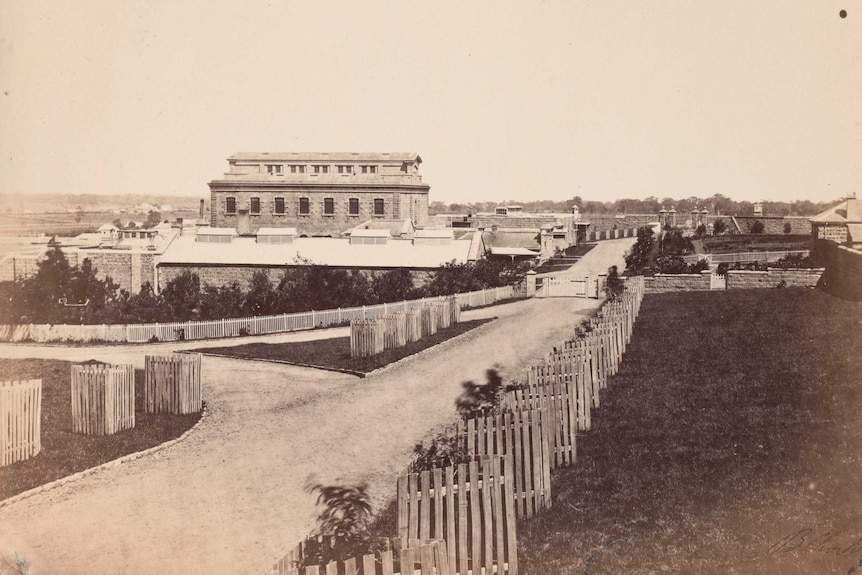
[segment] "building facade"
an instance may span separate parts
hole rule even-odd
[[[237,229],[240,234],[254,233],[262,227],[293,227],[303,236],[336,236],[368,220],[412,220],[415,225],[422,226],[427,222],[429,186],[423,183],[419,170],[422,159],[415,153],[240,153],[228,158],[229,170],[222,179],[210,181],[211,211],[210,223],[213,227]]]

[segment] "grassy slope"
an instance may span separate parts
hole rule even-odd
[[[363,358],[350,358],[350,338],[346,337],[312,341],[274,344],[262,343],[255,343],[229,347],[199,348],[194,351],[236,358],[274,360],[303,365],[367,373],[464,333],[490,320],[485,319],[461,322],[451,328],[439,331],[435,334],[397,349],[388,350],[375,356]]]
[[[31,379],[42,379],[42,451],[34,458],[0,468],[0,501],[27,490],[132,453],[153,447],[181,435],[199,419],[199,414],[186,415],[147,414],[140,411],[143,407],[143,372],[136,369],[136,428],[105,437],[88,436],[72,433],[70,383],[70,362],[53,360],[21,359],[0,359],[0,370],[4,381]]]
[[[655,295],[646,297],[633,340],[618,375],[613,378],[590,431],[579,436],[579,461],[554,475],[554,508],[518,525],[522,573],[546,575],[558,573],[845,573],[862,558],[862,395],[862,304],[845,302],[816,291],[786,289]]]

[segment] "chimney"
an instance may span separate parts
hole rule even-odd
[[[204,215],[205,204],[205,200],[201,198],[199,208],[199,218],[203,219]]]
[[[250,217],[248,209],[237,209],[238,214],[237,221],[237,232],[240,236],[250,234]]]

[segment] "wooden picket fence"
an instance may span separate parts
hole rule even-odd
[[[387,350],[405,346],[410,342],[435,334],[440,329],[446,329],[460,321],[460,305],[455,297],[429,303],[419,309],[379,316],[373,319],[353,319],[350,324],[350,337],[351,357],[369,357]]]
[[[503,573],[517,575],[516,504],[513,486],[514,468],[512,455],[484,457],[469,463],[399,476],[397,482],[397,525],[400,538],[406,541],[413,539],[443,539],[447,544],[449,573],[457,575]]]
[[[135,428],[135,388],[134,369],[132,365],[101,365],[71,365],[71,403],[73,432],[91,435],[110,435],[126,429]]]
[[[512,456],[514,464],[514,480],[508,487],[514,491],[517,517],[530,517],[540,510],[551,506],[551,495],[550,474],[553,457],[550,447],[553,430],[551,421],[544,410],[525,410],[508,412],[470,419],[459,424],[456,432],[459,440],[464,441],[469,454],[481,458],[487,456]]]
[[[41,450],[41,418],[42,380],[33,380],[0,382],[0,467],[28,459],[37,455]]]
[[[183,414],[196,413],[202,411],[201,380],[201,354],[175,354],[167,356],[145,355],[145,376],[144,399],[145,411],[149,413],[162,413]]]
[[[306,539],[293,550],[277,562],[267,571],[265,575],[401,575],[450,575],[446,541],[430,540],[411,540],[402,546],[399,540],[394,540],[382,551],[340,561],[332,561],[325,565],[300,566],[305,556],[304,552],[309,545],[317,544],[330,545],[331,537],[312,537]]]

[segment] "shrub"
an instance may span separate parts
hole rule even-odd
[[[324,507],[317,518],[317,525],[314,534],[328,537],[331,541],[322,543],[315,540],[310,541],[299,567],[318,565],[325,565],[332,561],[341,561],[375,551],[375,546],[369,532],[372,517],[370,499],[367,490],[367,483],[354,486],[346,485],[325,486],[319,483],[307,486],[309,492],[318,494],[316,505]]]
[[[461,384],[465,391],[455,400],[456,408],[460,416],[465,419],[487,415],[499,406],[501,393],[503,388],[501,376],[496,368],[486,370],[487,381],[483,384],[477,384],[472,381],[466,381]]]
[[[752,224],[750,231],[750,233],[755,234],[762,234],[764,231],[764,225],[759,219]]]
[[[465,443],[449,429],[431,439],[428,443],[422,442],[415,445],[413,451],[413,459],[410,466],[411,472],[417,473],[423,471],[429,471],[435,468],[447,467],[469,462],[470,458]]]
[[[726,231],[727,227],[726,223],[724,219],[718,218],[713,223],[713,235],[720,235]]]
[[[706,227],[704,224],[700,224],[696,229],[694,233],[694,237],[697,239],[703,238],[706,234]]]
[[[709,269],[709,262],[705,259],[701,258],[696,263],[688,265],[688,273],[692,274],[696,274]]]
[[[609,267],[604,291],[608,301],[612,302],[620,299],[624,293],[626,289],[625,283],[618,273],[618,269],[616,265]]]
[[[625,260],[627,269],[636,274],[639,274],[647,264],[655,241],[653,229],[646,227],[640,227],[637,233],[637,241],[626,255]]]
[[[785,222],[783,229],[784,234],[790,234],[792,231],[792,226],[790,222]]]

